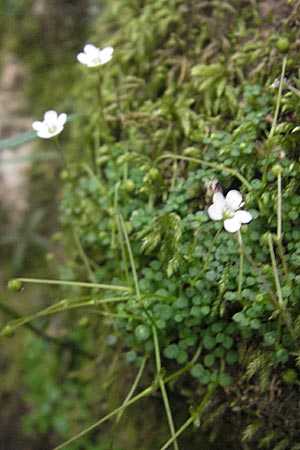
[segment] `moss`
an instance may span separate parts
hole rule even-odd
[[[151,1],[116,0],[108,3],[96,21],[90,42],[100,46],[112,45],[116,48],[113,60],[101,68],[101,75],[82,66],[76,71],[77,80],[72,89],[72,103],[87,115],[70,127],[70,142],[65,145],[69,166],[60,208],[61,238],[69,259],[61,269],[61,278],[131,286],[135,293],[109,303],[105,309],[96,295],[75,298],[90,312],[85,328],[72,330],[75,314],[65,316],[65,329],[84,348],[99,349],[108,366],[105,386],[112,387],[115,373],[121,377],[125,366],[117,361],[122,355],[135,373],[144,356],[150,359],[141,386],[170,377],[167,387],[177,428],[192,415],[200,430],[190,428],[180,438],[181,447],[221,449],[225,444],[231,448],[293,448],[297,443],[296,423],[291,419],[279,424],[274,392],[278,393],[287,417],[294,414],[296,399],[288,411],[292,397],[286,374],[296,372],[299,333],[298,278],[299,236],[293,232],[299,225],[298,204],[295,200],[299,187],[297,141],[299,117],[299,50],[296,43],[299,36],[295,14],[300,4],[283,4],[273,13],[266,11],[267,4],[256,6],[253,2]],[[243,231],[244,257],[235,240],[209,219],[205,211],[214,193],[221,190],[240,189],[254,219]],[[128,423],[128,437],[117,431],[113,438],[122,447],[147,449],[158,448],[166,441],[166,422],[149,429],[146,412],[137,403]],[[84,412],[87,402],[99,417],[104,411],[99,402],[107,393],[96,382],[99,371],[95,365],[91,370],[90,389],[96,389],[99,397],[78,388],[84,374],[84,363],[72,355],[70,365],[78,374],[78,385],[67,382],[66,390]],[[281,73],[283,60],[287,63],[278,121],[274,122],[278,88],[269,87]],[[56,430],[65,439],[87,423],[87,417],[79,417],[75,426],[67,415],[67,423]],[[286,61],[275,45],[283,34],[290,42]],[[162,413],[162,403],[146,398],[151,406],[150,416]],[[163,369],[156,372],[159,358],[153,329],[157,332]],[[280,188],[283,214],[278,216]],[[60,403],[60,414],[67,412],[65,401]],[[94,435],[97,445],[101,445],[101,436]],[[136,423],[140,433],[130,432]],[[296,389],[300,380],[291,379]],[[217,393],[208,400],[214,388]],[[55,364],[51,377],[56,377]],[[70,366],[64,372],[70,376]]]

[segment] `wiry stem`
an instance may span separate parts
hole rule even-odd
[[[276,104],[273,120],[271,129],[268,137],[268,141],[270,141],[274,135],[277,124],[282,94],[284,79],[286,67],[287,59],[286,55],[283,59],[282,65],[282,69],[280,79]],[[270,160],[272,147],[271,146],[270,142],[268,142],[264,169],[262,179],[262,185],[265,186],[266,182],[267,173]]]
[[[175,428],[171,410],[166,389],[165,387],[165,383],[162,377],[161,372],[161,363],[159,346],[157,332],[155,326],[153,326],[152,329],[154,344],[156,364],[157,376],[165,408],[172,440],[173,445],[175,450],[179,450],[179,449],[175,433]]]

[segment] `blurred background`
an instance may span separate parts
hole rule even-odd
[[[76,55],[87,38],[90,19],[101,10],[100,2],[81,0],[6,0],[0,3],[0,140],[7,139],[31,129],[31,121],[41,119],[45,110],[66,108],[66,93],[71,92],[76,71]],[[25,290],[17,295],[6,288],[9,279],[20,276],[38,278],[52,278],[58,276],[52,261],[52,254],[48,252],[55,247],[51,237],[57,231],[57,205],[59,186],[60,161],[52,142],[38,141],[37,139],[12,148],[2,148],[0,154],[0,179],[1,183],[0,204],[0,265],[0,324],[1,328],[10,320],[18,317],[24,311],[35,310],[48,303],[51,293],[49,288],[28,285]],[[23,327],[12,339],[2,338],[0,350],[0,448],[4,450],[46,450],[53,447],[56,441],[55,433],[51,433],[51,409],[57,400],[57,392],[54,385],[44,385],[34,391],[37,398],[32,397],[31,386],[40,384],[43,376],[39,371],[35,374],[36,360],[51,345],[53,337],[43,331],[43,324]],[[41,401],[46,390],[52,404],[44,405],[44,412],[35,418],[34,403]],[[57,256],[63,258],[62,249],[56,248]],[[72,100],[69,94],[69,110],[72,110]],[[25,420],[29,411],[31,419]]]

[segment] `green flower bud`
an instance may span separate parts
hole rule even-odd
[[[154,168],[151,168],[148,174],[149,178],[151,181],[155,181],[159,179],[160,177],[160,173],[158,169],[153,167]]]
[[[290,43],[288,38],[286,37],[283,37],[279,38],[276,44],[276,48],[282,53],[286,53],[289,49]]]
[[[12,291],[13,292],[20,292],[22,288],[22,284],[21,281],[17,280],[18,279],[13,279],[8,282],[8,289]]]
[[[123,182],[123,187],[126,193],[130,194],[134,192],[135,188],[135,183],[131,180],[127,179],[127,180]]]
[[[8,325],[2,330],[1,335],[7,337],[12,337],[14,334],[14,328],[12,326]]]
[[[282,165],[281,167],[278,163],[277,165],[273,166],[272,171],[275,176],[277,176],[283,172],[283,170]]]

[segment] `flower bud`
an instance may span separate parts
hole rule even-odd
[[[128,179],[123,182],[123,187],[126,193],[130,194],[134,192],[135,188],[135,183],[131,180]]]
[[[278,163],[277,165],[273,166],[272,171],[275,176],[277,176],[283,172],[283,170],[282,165],[281,167]]]
[[[288,38],[286,37],[283,37],[279,38],[276,44],[276,49],[282,53],[286,53],[289,49],[289,47],[290,43]]]
[[[13,279],[8,282],[8,289],[13,292],[20,292],[22,288],[22,284],[21,281],[17,280],[18,279]]]
[[[8,325],[2,330],[1,335],[7,337],[12,337],[14,334],[14,328],[12,326]]]

